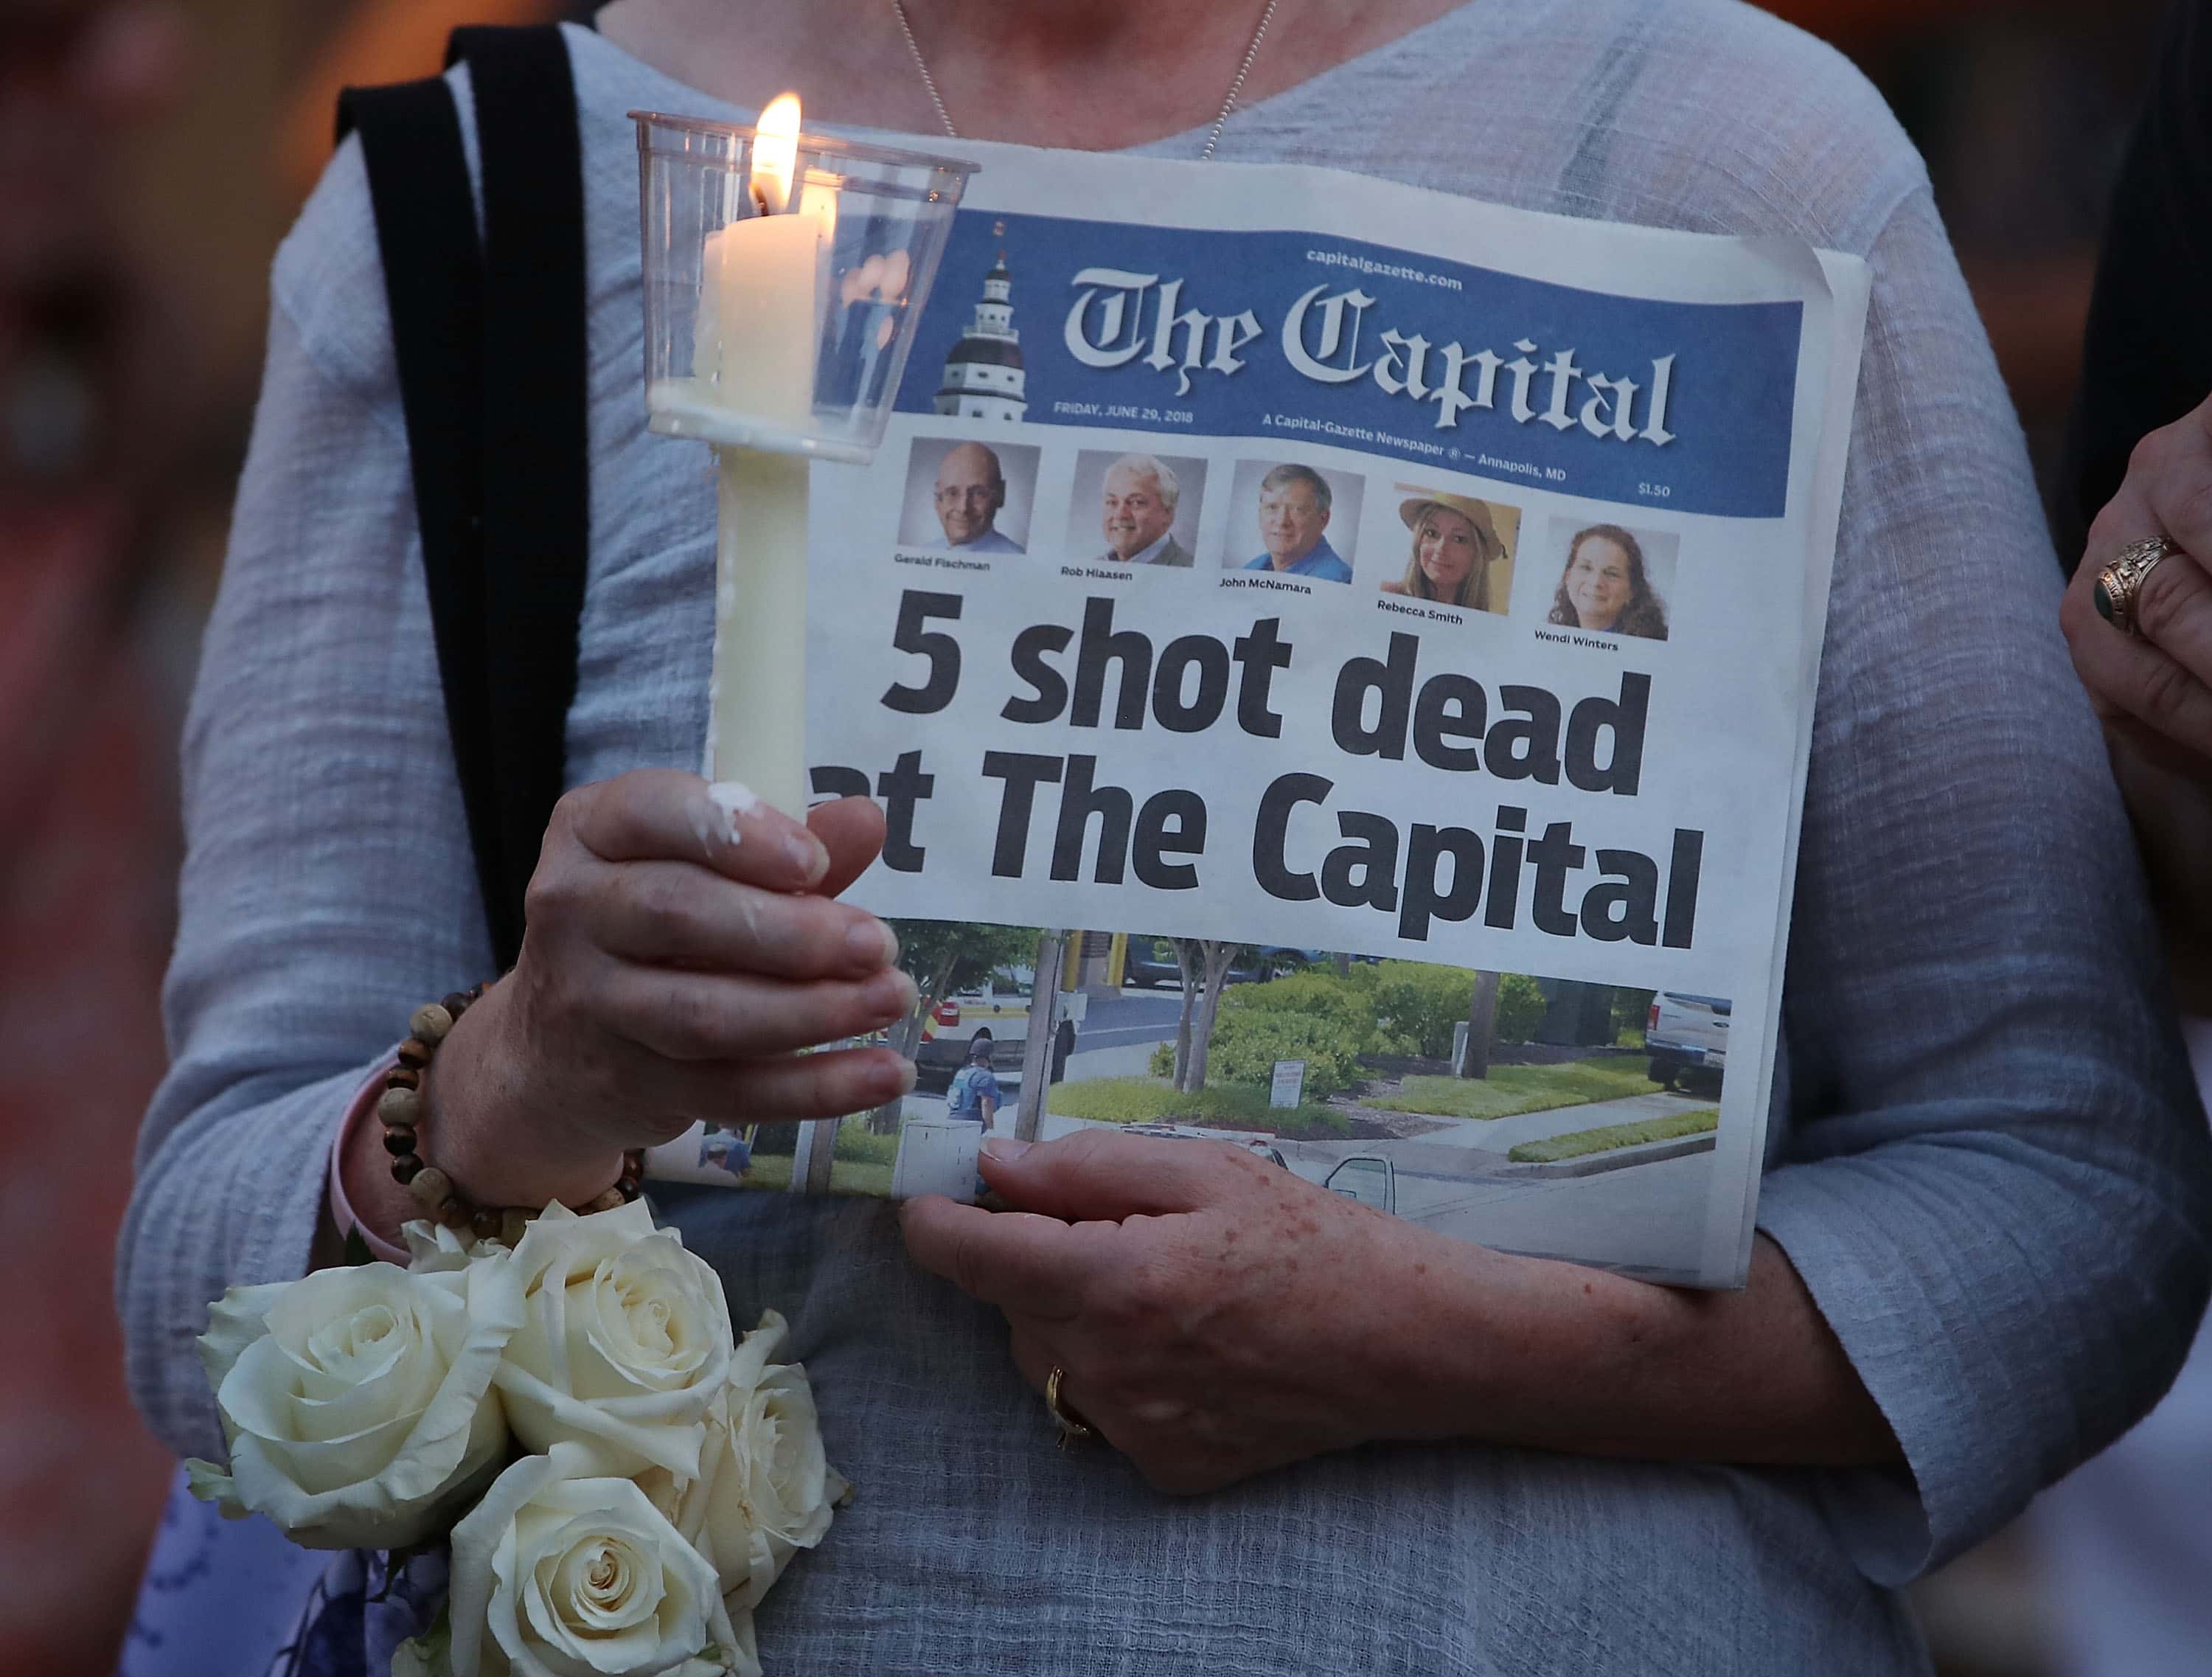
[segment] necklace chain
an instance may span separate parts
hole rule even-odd
[[[1257,56],[1280,0],[1267,0],[1199,157],[1200,162],[1211,160],[1225,125],[1235,109],[1248,76]],[[889,0],[912,59],[946,137],[955,140],[960,137],[913,30],[904,0]]]

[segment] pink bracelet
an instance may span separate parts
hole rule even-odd
[[[387,1072],[397,1061],[388,1059],[378,1066],[356,1093],[334,1136],[328,1171],[328,1205],[333,1221],[343,1236],[358,1232],[370,1253],[376,1258],[404,1267],[410,1261],[409,1252],[380,1237],[362,1221],[351,1205],[343,1187],[343,1165],[350,1135],[367,1115],[374,1113]]]

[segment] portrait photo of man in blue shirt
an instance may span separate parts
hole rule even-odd
[[[1328,543],[1326,533],[1331,518],[1332,488],[1321,473],[1304,465],[1287,463],[1273,466],[1261,481],[1258,500],[1258,522],[1263,550],[1243,567],[1248,572],[1268,572],[1346,583],[1352,580],[1352,568]]]

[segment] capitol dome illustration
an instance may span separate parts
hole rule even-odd
[[[934,398],[934,410],[939,416],[1020,421],[1026,413],[1025,374],[1018,331],[1012,326],[1009,272],[1003,249],[984,280],[982,298],[976,305],[971,324],[947,356],[941,386]]]

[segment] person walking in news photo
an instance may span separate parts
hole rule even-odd
[[[1489,572],[1492,562],[1504,556],[1505,550],[1489,506],[1480,500],[1443,492],[1425,492],[1401,501],[1400,517],[1412,533],[1411,553],[1403,580],[1382,582],[1382,592],[1430,600],[1476,611],[1493,610],[1489,596]]]
[[[1246,571],[1266,571],[1345,583],[1352,580],[1352,569],[1330,545],[1325,534],[1330,518],[1332,491],[1324,477],[1311,468],[1293,463],[1273,467],[1261,481],[1258,501],[1258,520],[1264,550],[1243,567]]]
[[[710,1122],[705,1126],[699,1142],[698,1163],[703,1166],[714,1166],[727,1171],[734,1180],[742,1182],[751,1169],[751,1151],[750,1144],[740,1132]]]
[[[970,1041],[964,1066],[955,1075],[948,1090],[948,1118],[979,1121],[986,1136],[993,1133],[995,1115],[1002,1101],[1001,1089],[991,1065],[994,1042],[988,1029],[980,1029]]]
[[[969,554],[1024,554],[1025,549],[995,528],[995,520],[1006,501],[1006,484],[1000,460],[995,451],[980,442],[961,442],[946,453],[939,466],[933,494],[934,509],[949,547]]]
[[[1103,485],[1102,527],[1108,546],[1102,562],[1189,568],[1194,556],[1171,534],[1182,490],[1174,470],[1153,455],[1132,453],[1122,456],[1109,469]]]
[[[1648,580],[1644,551],[1635,535],[1621,526],[1602,523],[1580,531],[1572,539],[1548,620],[1554,624],[1664,641],[1669,633],[1664,607]]]

